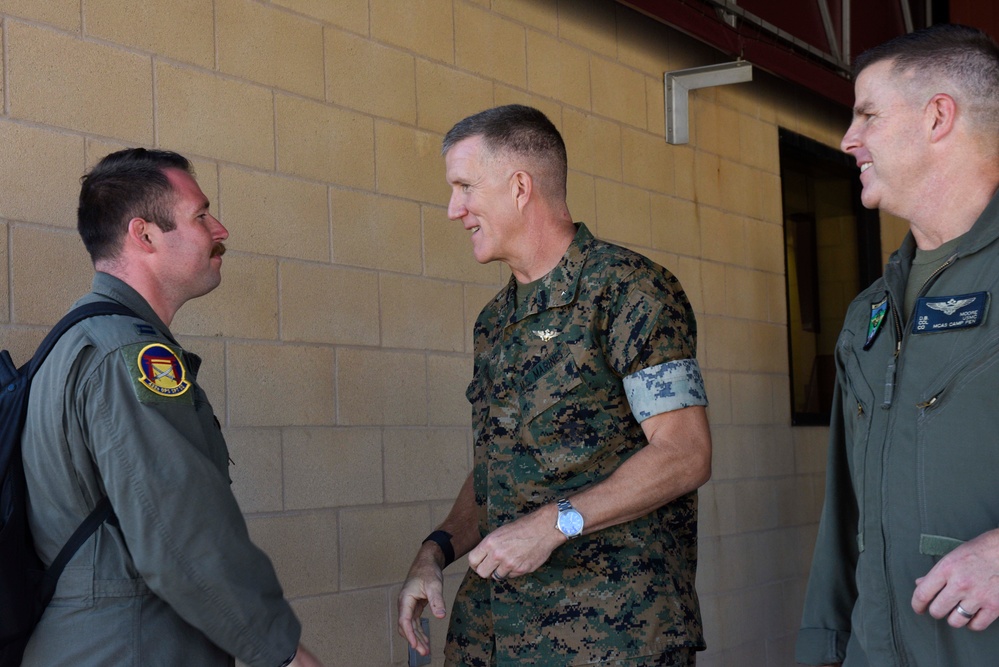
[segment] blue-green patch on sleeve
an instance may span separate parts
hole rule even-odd
[[[192,385],[192,379],[183,361],[183,356],[181,352],[162,342],[144,343],[123,346],[120,350],[138,400],[143,403],[176,403],[193,405],[195,392]]]
[[[692,406],[706,406],[708,403],[702,377],[696,359],[681,359],[646,368],[625,377],[623,383],[630,406],[634,415],[639,422],[658,414]]]

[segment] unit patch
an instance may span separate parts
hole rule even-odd
[[[964,295],[924,297],[918,298],[916,303],[912,334],[932,333],[979,326],[985,319],[990,300],[990,292],[978,292]]]
[[[863,349],[869,350],[877,336],[883,325],[888,311],[888,295],[886,294],[882,300],[871,304],[871,313],[869,321],[866,339]]]
[[[162,397],[175,397],[183,395],[191,386],[185,368],[179,356],[168,347],[160,343],[144,346],[138,354],[137,363],[140,374],[138,381],[148,390]]]

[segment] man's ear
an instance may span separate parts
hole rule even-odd
[[[159,228],[154,224],[142,218],[136,217],[129,221],[126,233],[125,243],[145,253],[150,253],[154,251],[154,241],[156,237],[160,232]]]
[[[926,115],[930,124],[930,139],[934,142],[941,140],[949,134],[954,128],[957,112],[957,105],[955,101],[950,95],[943,93],[938,93],[931,98],[926,107]]]
[[[523,211],[533,195],[533,177],[525,171],[519,170],[514,173],[511,177],[511,193],[519,211]]]

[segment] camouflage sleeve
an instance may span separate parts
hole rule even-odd
[[[694,405],[706,405],[707,401],[699,366],[695,358],[696,326],[692,310],[679,282],[668,271],[645,266],[634,271],[617,285],[612,311],[608,317],[607,345],[612,364],[622,375],[625,390],[633,413],[640,422],[656,414]]]

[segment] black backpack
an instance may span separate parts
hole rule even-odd
[[[31,359],[18,369],[14,364],[7,350],[0,351],[0,667],[16,667],[20,664],[27,641],[54,593],[58,579],[65,566],[79,548],[112,513],[109,499],[105,497],[77,529],[47,570],[37,556],[27,522],[26,484],[21,449],[21,436],[26,416],[30,386],[33,376],[60,337],[79,321],[93,316],[117,314],[138,317],[132,310],[118,303],[104,301],[85,304],[71,311],[59,321],[47,335]]]

